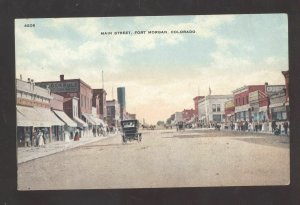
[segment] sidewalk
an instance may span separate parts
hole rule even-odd
[[[96,137],[90,136],[86,137],[82,137],[79,141],[75,141],[71,140],[68,142],[61,141],[53,142],[47,144],[43,147],[18,147],[17,150],[17,162],[20,163],[26,162],[35,159],[49,155],[64,151],[70,149],[78,147],[86,144],[95,142],[116,136],[118,134],[109,134],[108,136],[102,137],[104,136]]]

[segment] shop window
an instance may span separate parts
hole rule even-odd
[[[212,104],[212,112],[216,112],[216,104]]]
[[[217,122],[221,122],[221,117],[223,116],[219,115],[213,115],[212,118],[213,116],[213,121]]]
[[[218,104],[216,105],[217,109],[217,112],[220,112],[221,111],[220,104]]]

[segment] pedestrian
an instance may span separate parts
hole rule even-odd
[[[252,122],[249,122],[248,129],[248,131],[253,131],[253,126]]]
[[[44,139],[44,135],[42,131],[39,131],[38,136],[38,146],[40,147],[45,145]]]
[[[25,147],[30,147],[31,145],[30,135],[27,131],[25,134]]]
[[[288,135],[288,132],[289,124],[286,120],[283,125],[284,129],[285,135]]]
[[[79,133],[77,129],[75,133],[74,141],[79,141]]]
[[[274,119],[271,124],[272,130],[272,132],[274,132],[276,128],[277,127],[276,122]]]
[[[96,131],[95,127],[93,127],[92,132],[93,132],[93,136],[96,137]]]
[[[244,127],[244,131],[248,131],[248,121],[245,121]]]
[[[101,135],[100,134],[100,127],[98,127],[97,130],[97,136]]]

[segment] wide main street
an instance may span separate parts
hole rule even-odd
[[[262,134],[211,130],[187,130],[183,132],[178,132],[174,130],[141,130],[143,137],[141,144],[135,141],[122,145],[121,135],[112,136],[102,140],[33,160],[18,164],[18,190],[91,189],[127,188],[180,187],[234,186],[271,185],[284,185],[289,184],[290,174],[289,143],[289,136],[277,136],[269,134]]]

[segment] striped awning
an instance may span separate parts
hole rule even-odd
[[[20,106],[16,105],[17,113],[17,126],[21,126],[28,127],[26,126],[40,127],[50,127],[54,125],[59,124],[63,125],[63,122],[59,121],[57,121],[58,119],[49,109]]]
[[[77,127],[77,123],[76,123],[70,118],[69,117],[65,112],[61,111],[53,110],[53,111],[64,123],[70,127]]]

